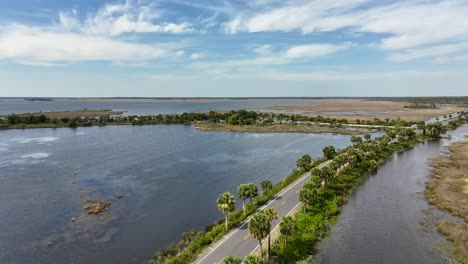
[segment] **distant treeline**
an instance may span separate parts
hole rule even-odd
[[[279,113],[265,113],[242,110],[237,111],[221,112],[211,111],[207,113],[191,113],[159,115],[145,115],[139,116],[135,115],[125,116],[113,116],[109,115],[94,117],[67,117],[55,118],[49,117],[46,113],[32,114],[12,114],[4,116],[0,116],[0,128],[24,128],[47,127],[67,127],[90,126],[121,125],[145,125],[168,124],[190,124],[199,122],[218,123],[223,123],[233,125],[257,125],[262,126],[267,125],[287,123],[302,124],[312,124],[316,123],[323,124],[329,124],[332,126],[340,126],[349,122],[345,119],[328,118],[320,115],[315,116],[290,115]],[[366,121],[356,120],[356,124],[387,126],[409,126],[419,124],[416,122],[409,122],[404,120],[387,118],[383,120],[376,118]]]
[[[437,108],[436,104],[432,103],[413,103],[413,104],[406,106],[404,106],[404,108],[419,109],[435,109]]]
[[[383,100],[387,101],[408,102],[414,104],[451,104],[464,105],[468,105],[468,96],[456,96],[452,97],[379,97],[367,98],[370,100]]]
[[[26,98],[23,100],[30,101],[53,101],[52,99],[46,98]]]

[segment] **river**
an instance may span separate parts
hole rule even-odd
[[[424,196],[425,183],[432,172],[428,160],[446,151],[446,147],[454,142],[463,140],[464,135],[468,134],[468,124],[448,133],[452,138],[428,142],[403,153],[394,155],[392,159],[382,166],[375,175],[370,176],[368,180],[360,186],[343,209],[336,225],[332,228],[331,235],[320,244],[317,255],[320,263],[423,263],[427,264],[443,262],[441,256],[435,249],[439,243],[445,239],[430,228],[424,227],[430,217],[429,212],[436,210],[425,201]]]
[[[16,264],[55,263],[111,263],[115,264],[144,263],[154,252],[178,240],[182,232],[200,228],[222,216],[217,209],[215,200],[219,194],[225,191],[234,192],[240,183],[254,182],[258,184],[262,179],[269,178],[275,183],[287,176],[295,166],[296,159],[307,152],[314,157],[321,156],[322,147],[332,145],[341,149],[349,144],[349,136],[322,134],[264,134],[215,132],[199,131],[188,125],[159,125],[155,126],[117,126],[78,128],[11,130],[0,131],[0,263]],[[82,208],[89,197],[95,200],[111,200],[112,206],[100,216],[87,216],[82,214]]]

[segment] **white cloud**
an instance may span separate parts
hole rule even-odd
[[[24,26],[12,26],[4,29],[0,32],[0,59],[20,62],[32,64],[44,64],[58,62],[97,61],[138,61],[151,60],[169,55],[171,51],[167,49],[157,47],[156,45],[130,43],[106,37],[56,31]]]
[[[328,55],[343,50],[348,47],[343,45],[342,46],[327,44],[311,44],[309,45],[301,45],[290,48],[285,52],[284,57],[288,59],[294,59],[309,58]]]
[[[395,79],[427,78],[427,76],[445,78],[465,76],[467,75],[463,72],[451,71],[438,71],[416,70],[407,70],[405,71],[394,71],[386,72],[368,73],[344,71],[321,71],[297,73],[285,72],[268,72],[257,74],[255,78],[260,78],[269,80],[288,81],[354,81],[373,80],[377,81]]]
[[[193,60],[199,59],[203,57],[203,54],[199,53],[193,53],[190,55],[191,59],[195,59]]]
[[[284,5],[264,8],[260,10],[256,9],[249,11],[240,12],[224,25],[225,31],[230,33],[245,32],[256,32],[279,31],[283,32],[300,31],[305,34],[315,32],[333,31],[346,28],[354,32],[380,33],[389,35],[383,37],[379,45],[384,50],[397,50],[450,41],[468,40],[468,2],[459,0],[431,1],[399,1],[392,4],[377,5],[374,1],[372,7],[363,7],[369,0],[338,1],[315,0],[313,1],[283,1]]]
[[[260,56],[249,59],[230,60],[221,62],[204,62],[195,64],[196,67],[203,70],[218,72],[224,69],[237,69],[247,67],[253,67],[270,66],[288,64],[312,59],[323,56],[330,55],[337,52],[342,51],[348,48],[349,44],[338,45],[326,44],[311,44],[307,45],[299,45],[290,47],[280,52],[275,53],[271,51],[271,47],[265,46],[260,46],[260,52],[258,48],[254,48],[254,52],[260,55]]]
[[[152,4],[143,5],[139,2],[127,0],[116,4],[108,4],[101,8],[95,13],[89,14],[81,22],[77,10],[63,11],[58,13],[58,22],[47,26],[30,26],[23,24],[12,24],[0,26],[0,60],[9,60],[24,64],[42,66],[60,66],[70,62],[85,61],[110,61],[119,62],[124,64],[152,60],[168,56],[180,56],[184,54],[179,45],[162,43],[156,44],[138,43],[138,36],[133,35],[133,42],[118,37],[124,33],[184,33],[192,31],[191,24],[187,22],[177,23],[168,22],[154,23],[155,19],[161,19],[161,13],[155,9]]]
[[[423,59],[427,58],[431,59],[438,58],[438,62],[440,63],[442,57],[447,58],[447,56],[461,51],[465,51],[465,55],[468,48],[468,42],[464,42],[455,44],[436,45],[424,48],[411,49],[398,53],[391,54],[389,58],[393,61],[404,62],[413,60],[418,59]]]
[[[165,22],[157,24],[152,21],[161,17],[161,13],[150,5],[135,5],[133,1],[127,0],[125,3],[109,4],[100,9],[94,14],[88,14],[87,20],[79,25],[79,30],[85,33],[92,34],[116,36],[127,33],[177,33],[175,34],[185,33],[193,31],[192,25],[187,22],[178,23]],[[61,21],[76,21],[76,12],[74,13],[62,13],[63,19],[60,19],[62,25],[66,25]]]

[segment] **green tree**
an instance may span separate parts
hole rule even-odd
[[[244,261],[244,264],[263,264],[263,260],[258,256],[256,255],[250,255],[246,256],[246,257]]]
[[[241,184],[237,189],[237,193],[238,197],[242,200],[243,205],[243,209],[244,215],[246,214],[245,201],[247,199],[250,197],[250,189],[251,187],[247,184]]]
[[[364,134],[364,137],[366,141],[369,141],[371,139],[371,135],[369,133],[365,133],[367,134]]]
[[[226,230],[228,230],[228,213],[233,212],[235,208],[235,201],[234,197],[231,193],[227,192],[222,193],[217,200],[218,208],[225,216],[225,222]]]
[[[249,200],[250,198],[250,202],[252,205],[253,198],[258,196],[258,188],[254,183],[251,183],[247,184],[248,188],[247,187],[248,195]]]
[[[334,147],[334,146],[329,145],[331,146],[325,146],[327,147],[323,148],[323,153],[324,157],[328,159],[332,159],[336,152],[335,148]]]
[[[359,146],[362,142],[362,138],[357,136],[352,136],[350,140],[353,144],[353,146]]]
[[[315,176],[319,176],[320,177],[322,173],[322,170],[319,168],[313,168],[311,171],[311,175]]]
[[[303,155],[302,157],[298,159],[296,163],[297,167],[304,171],[308,170],[312,161],[310,155],[305,154],[307,155]]]
[[[269,220],[265,214],[259,213],[255,213],[252,217],[250,221],[248,226],[249,232],[251,236],[258,240],[260,246],[261,254],[262,259],[263,257],[262,240],[266,238],[268,235],[271,225]]]
[[[276,210],[272,208],[267,208],[264,210],[264,214],[266,215],[270,222],[270,226],[273,221],[278,219],[279,218],[278,214]],[[269,233],[268,238],[268,248],[267,255],[269,259],[271,255],[271,248],[270,250],[271,244],[271,230],[269,230],[268,233]]]
[[[317,190],[315,189],[307,189],[303,188],[299,193],[299,201],[303,203],[304,203],[304,215],[306,212],[306,206],[310,206],[314,204],[317,198]]]
[[[320,177],[315,175],[313,175],[309,181],[311,185],[312,186],[313,186],[317,189],[321,187],[322,185],[322,181]]]
[[[285,246],[287,243],[288,238],[296,232],[298,228],[297,229],[297,225],[292,216],[285,216],[281,219],[280,226],[280,233],[285,236]]]
[[[241,264],[242,262],[242,260],[238,258],[231,256],[229,256],[223,259],[223,264]]]
[[[267,179],[266,179],[261,182],[261,187],[264,193],[268,193],[268,191],[272,189],[272,185],[273,186],[271,181]]]
[[[325,184],[327,184],[335,181],[336,177],[336,173],[335,170],[334,170],[328,166],[322,169],[322,177],[325,182]]]

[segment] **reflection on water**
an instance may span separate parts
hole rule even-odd
[[[298,157],[306,153],[316,156],[320,155],[323,147],[332,144],[339,149],[349,145],[349,136],[298,134],[260,134],[195,131],[192,126],[176,125],[161,126],[112,126],[106,127],[16,130],[0,131],[0,147],[7,150],[0,154],[0,263],[142,263],[151,256],[153,252],[177,240],[182,232],[197,229],[222,216],[217,210],[215,200],[222,191],[234,191],[239,184],[252,181],[258,183],[266,177],[277,183],[292,170]],[[112,201],[110,209],[100,216],[89,216],[81,214],[87,198]]]
[[[431,208],[424,199],[423,192],[425,188],[425,183],[430,174],[428,159],[439,155],[445,147],[455,141],[462,140],[464,134],[468,134],[468,124],[450,133],[452,139],[429,142],[401,154],[395,154],[394,158],[379,169],[377,174],[370,177],[357,191],[350,199],[339,218],[336,226],[332,228],[331,236],[320,245],[319,255],[322,263],[441,263],[441,259],[433,249],[434,242],[432,238],[439,235],[430,234],[420,224],[426,220],[426,212]]]

